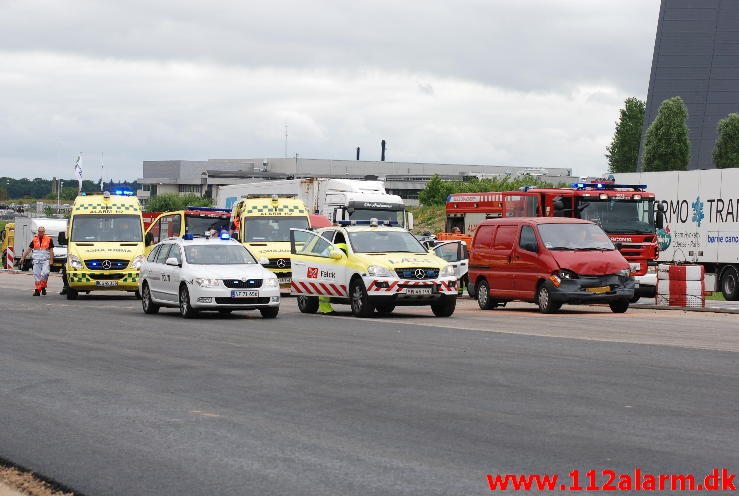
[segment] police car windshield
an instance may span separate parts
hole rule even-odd
[[[350,232],[349,238],[352,248],[355,253],[377,253],[400,252],[421,253],[426,254],[427,252],[418,240],[411,233],[404,231],[387,231],[374,230],[370,231]]]
[[[255,260],[248,250],[241,245],[229,244],[231,245],[222,245],[214,244],[220,242],[214,240],[212,245],[197,245],[185,246],[185,259],[189,264],[200,265],[227,265],[250,264],[256,263]]]
[[[74,216],[72,222],[71,241],[76,242],[142,242],[142,234],[141,221],[139,215],[109,215],[79,214]]]
[[[545,246],[550,250],[615,250],[615,247],[603,230],[599,226],[592,224],[567,224],[554,223],[539,225],[539,232]]]
[[[202,235],[208,231],[214,230],[218,232],[229,229],[229,218],[209,217],[200,217],[186,216],[186,226],[187,232],[196,235]]]
[[[308,229],[308,219],[305,217],[281,217],[262,216],[247,218],[244,225],[245,234],[244,241],[249,242],[290,242],[290,229]]]

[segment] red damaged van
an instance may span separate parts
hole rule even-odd
[[[565,303],[608,303],[614,313],[622,313],[627,310],[635,290],[635,280],[630,275],[630,266],[600,227],[593,222],[572,218],[543,217],[539,218],[502,218],[483,221],[477,228],[470,248],[469,269],[469,282],[473,285],[480,309],[492,309],[512,300],[520,300],[537,303],[542,313],[554,313]]]

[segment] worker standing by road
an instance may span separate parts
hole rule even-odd
[[[331,314],[335,313],[331,305],[330,301],[330,297],[324,296],[319,296],[318,298],[319,304],[318,313],[323,314]],[[345,253],[343,254],[348,254],[348,246],[344,243],[336,243],[335,246],[340,249]]]
[[[44,226],[38,226],[37,235],[33,237],[31,242],[24,252],[21,258],[21,267],[26,257],[31,253],[33,268],[35,286],[35,290],[33,296],[46,295],[47,282],[50,271],[50,267],[53,262],[54,256],[53,250],[54,246],[52,238],[46,235]]]

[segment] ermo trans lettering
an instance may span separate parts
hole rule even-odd
[[[677,222],[682,223],[694,222],[699,225],[704,222],[711,223],[730,223],[739,222],[739,198],[735,199],[729,199],[715,198],[703,199],[696,197],[695,201],[681,200],[662,200],[661,203],[665,206],[665,217],[667,223]]]

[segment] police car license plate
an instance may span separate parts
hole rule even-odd
[[[248,297],[258,297],[259,295],[259,291],[257,290],[233,290],[235,291],[231,291],[231,298]]]
[[[603,287],[584,288],[586,289],[584,290],[593,293],[599,293],[597,294],[609,292],[611,290],[610,286],[605,286]]]
[[[406,288],[406,294],[411,295],[423,295],[432,294],[432,288],[428,287],[425,287],[421,288]]]
[[[281,284],[290,284],[291,280],[291,278],[289,277],[279,277],[278,279],[278,283]]]
[[[97,281],[96,280],[95,285],[99,287],[109,287],[116,286],[118,285],[118,281],[114,280],[108,280],[106,281]]]

